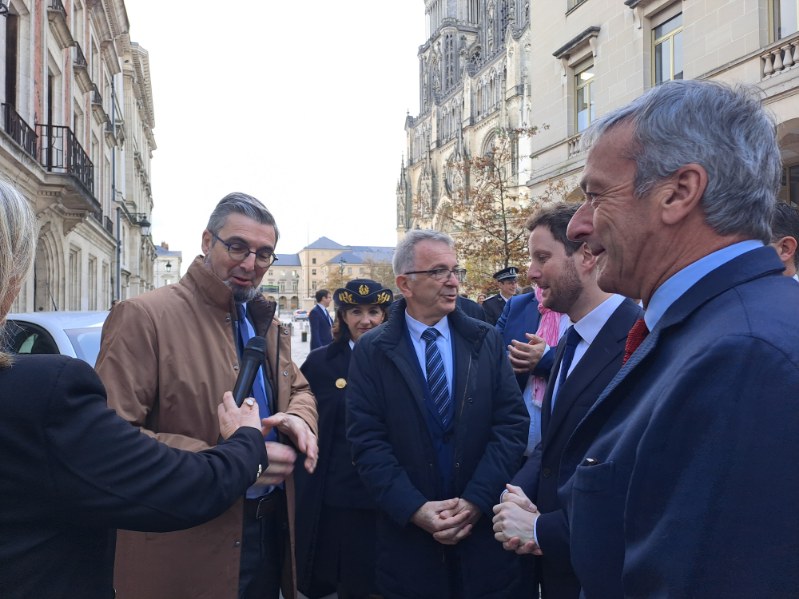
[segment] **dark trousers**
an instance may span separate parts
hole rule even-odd
[[[282,568],[285,555],[285,544],[288,533],[288,526],[285,493],[281,489],[277,489],[261,499],[245,499],[239,583],[239,599],[279,599]]]

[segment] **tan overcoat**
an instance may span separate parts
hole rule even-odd
[[[234,334],[235,306],[230,288],[202,264],[202,257],[196,258],[180,282],[116,304],[104,325],[102,347],[95,366],[108,391],[108,403],[126,420],[173,447],[196,451],[215,445],[219,437],[217,409],[224,391],[232,389],[240,367]],[[116,552],[115,583],[118,599],[237,599],[242,523],[242,500],[225,513],[207,524],[183,531],[167,533],[139,533],[119,531]],[[305,378],[291,360],[290,331],[274,319],[275,304],[260,296],[247,305],[257,333],[267,338],[266,373],[276,398],[275,410],[298,415],[317,433],[316,403]],[[296,597],[294,558],[294,485],[291,477],[285,481],[291,534],[283,576],[283,594],[288,599]],[[131,472],[131,476],[147,476],[148,472]],[[190,500],[203,501],[201,496]]]

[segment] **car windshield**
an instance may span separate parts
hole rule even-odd
[[[83,360],[93,366],[95,363],[100,350],[102,327],[87,327],[83,328],[66,329],[65,332],[73,346],[77,357]]]

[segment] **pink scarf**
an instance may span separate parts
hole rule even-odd
[[[560,322],[562,314],[544,307],[540,288],[536,287],[535,292],[535,297],[538,302],[538,309],[541,315],[538,329],[535,334],[544,339],[550,347],[555,347],[559,340],[559,334]],[[532,399],[534,404],[539,408],[542,406],[543,398],[547,382],[545,378],[534,375],[533,380]]]

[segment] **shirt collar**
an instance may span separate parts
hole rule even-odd
[[[644,318],[648,329],[652,331],[671,305],[701,279],[715,269],[745,253],[763,246],[762,242],[755,240],[745,240],[731,245],[711,253],[688,265],[667,279],[655,292],[646,308]]]
[[[410,316],[406,308],[405,315],[405,321],[412,339],[417,342],[421,342],[421,338],[423,333],[429,326],[417,320]],[[446,341],[449,341],[450,331],[448,320],[449,319],[445,316],[434,325],[432,325]]]
[[[579,333],[581,338],[590,346],[598,334],[613,313],[624,300],[623,296],[614,293],[576,323],[574,325],[575,330]]]

